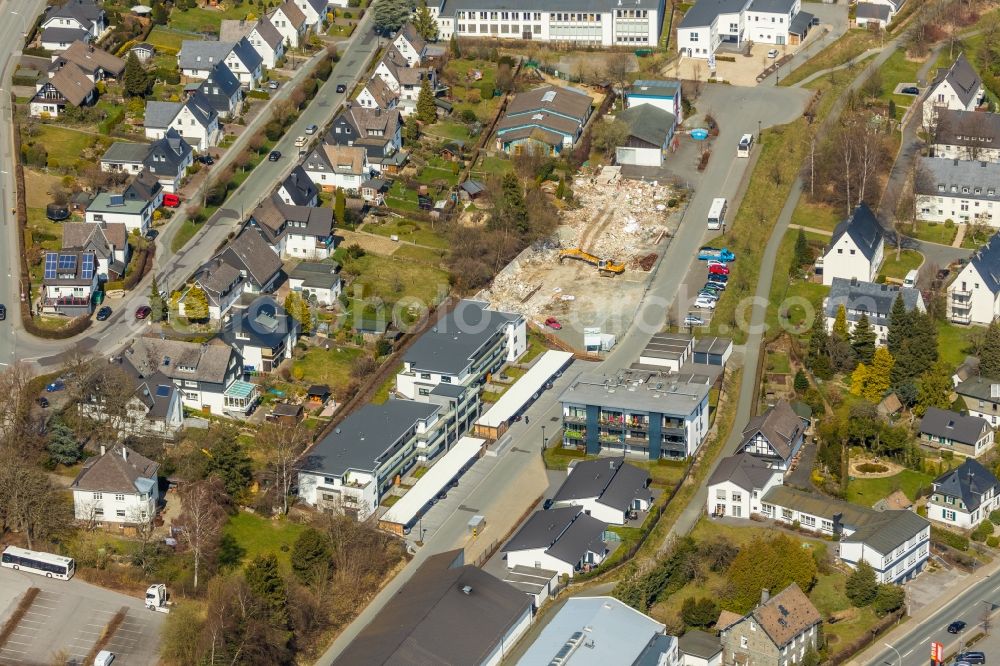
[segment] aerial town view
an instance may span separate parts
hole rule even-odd
[[[1000,110],[1000,0],[0,0],[0,286],[0,666],[957,666],[1000,662]]]

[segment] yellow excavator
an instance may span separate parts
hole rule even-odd
[[[608,276],[612,276],[622,274],[625,269],[624,264],[615,264],[613,259],[603,259],[577,248],[562,249],[559,254],[560,264],[563,259],[569,258],[579,260],[597,267],[601,275]]]

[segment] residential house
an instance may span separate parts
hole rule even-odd
[[[960,466],[943,474],[934,481],[932,494],[927,505],[927,517],[931,520],[951,527],[968,530],[972,530],[989,518],[989,514],[1000,507],[1000,482],[993,473],[973,458],[966,458]]]
[[[286,204],[275,194],[261,202],[248,218],[248,225],[258,228],[272,248],[282,259],[295,258],[299,259],[322,260],[328,259],[336,248],[334,229],[333,209],[303,206],[294,206]]]
[[[300,331],[300,324],[272,297],[256,299],[249,307],[234,310],[233,316],[223,329],[222,338],[231,346],[238,351],[243,361],[243,374],[272,373],[284,361],[290,359]]]
[[[727,626],[719,627],[723,651],[723,664],[751,664],[755,666],[791,666],[802,662],[807,652],[819,649],[823,618],[797,584],[793,583],[772,598],[765,589],[759,604],[749,613]]]
[[[214,110],[221,119],[230,119],[240,114],[242,110],[244,96],[240,81],[224,63],[218,63],[210,71],[207,77],[203,81],[189,84],[185,87],[189,94],[196,91],[207,100],[208,106]]]
[[[929,556],[930,526],[926,519],[909,510],[890,510],[880,511],[816,493],[807,492],[786,486],[774,486],[761,497],[762,516],[781,523],[794,525],[839,540],[838,555],[841,560],[854,568],[862,561],[868,562],[875,570],[879,582],[900,583],[912,579],[921,572]]]
[[[530,626],[533,614],[532,602],[525,594],[481,569],[465,564],[463,550],[454,550],[429,556],[400,589],[398,594],[362,629],[333,662],[336,666],[408,664],[459,664],[471,666],[484,666],[500,663]]]
[[[169,102],[147,101],[144,118],[145,136],[150,139],[161,139],[169,128],[175,128],[194,150],[204,152],[217,145],[221,137],[221,129],[218,113],[206,97],[196,91],[183,102]]]
[[[474,3],[456,3],[445,0],[437,0],[429,5],[439,27],[439,40],[446,41],[452,38],[529,40],[534,42],[553,43],[574,47],[611,47],[636,48],[657,46],[666,12],[664,6],[658,3],[628,8],[618,6],[614,0],[603,0],[597,3],[571,2],[538,2],[522,11],[511,11],[511,4],[498,0],[480,0]]]
[[[41,35],[40,40],[43,48],[53,51],[65,49],[76,41],[92,42],[101,36],[108,27],[105,10],[94,0],[70,0],[60,6],[50,7],[40,25]]]
[[[177,193],[187,173],[187,169],[193,165],[193,150],[191,146],[174,127],[167,129],[162,138],[147,146],[147,153],[143,162],[144,169],[151,173],[155,177],[166,193]],[[102,171],[104,162],[102,158]]]
[[[101,171],[108,173],[124,173],[132,175],[137,174],[143,170],[146,158],[149,154],[150,144],[119,141],[115,141],[103,154],[100,161]],[[170,130],[179,136],[172,127]]]
[[[540,147],[555,155],[561,154],[563,150],[571,150],[582,133],[591,113],[593,101],[589,95],[574,89],[551,86],[545,86],[515,95],[508,105],[506,113],[497,125],[496,134],[497,148],[509,154],[518,155],[529,146]]]
[[[325,24],[327,19],[327,11],[330,4],[335,4],[341,7],[348,7],[346,0],[340,0],[333,2],[330,0],[293,0],[305,17],[305,22],[308,27],[315,32],[319,32]]]
[[[104,396],[95,392],[78,403],[79,412],[89,418],[100,421],[112,419],[114,428],[124,434],[144,436],[172,437],[184,427],[184,419],[181,389],[174,385],[173,381],[165,375],[157,371],[144,375],[122,354],[112,360],[118,363],[122,371],[121,378],[134,389],[122,413],[109,414],[106,410]]]
[[[153,211],[162,206],[164,191],[157,177],[147,168],[135,176],[121,194],[102,192],[97,194],[88,206],[85,215],[86,222],[91,224],[106,223],[123,223],[130,233],[134,231],[144,235],[151,227]]]
[[[965,415],[952,411],[929,406],[920,422],[918,431],[922,444],[931,448],[952,451],[962,456],[977,457],[994,447],[994,431],[990,423],[981,417]]]
[[[286,0],[267,15],[270,20],[282,37],[287,48],[299,48],[303,43],[307,29],[306,18],[300,8],[291,0]]]
[[[516,666],[532,666],[555,662],[562,666],[585,666],[589,664],[613,664],[617,666],[680,666],[677,638],[664,633],[665,626],[615,598],[608,596],[572,597],[566,600],[522,654]]]
[[[807,12],[801,12],[801,0],[703,0],[689,9],[678,26],[678,49],[682,56],[704,59],[709,59],[723,43],[739,49],[748,41],[778,45],[797,45],[804,40],[813,22],[813,16]]]
[[[69,316],[89,315],[93,308],[93,298],[98,289],[97,255],[92,251],[76,250],[64,250],[57,252],[46,252],[44,256],[41,300],[38,304],[41,313]]]
[[[932,151],[935,158],[993,162],[1000,162],[1000,114],[974,111],[943,109],[938,110],[937,123],[933,137]]]
[[[683,122],[682,88],[679,80],[637,80],[624,91],[625,108],[628,109],[642,105],[651,105],[672,114],[678,123]]]
[[[330,145],[324,142],[306,157],[303,166],[310,179],[317,186],[329,192],[339,188],[349,191],[359,191],[362,183],[370,177],[371,170],[367,161],[367,151],[359,146]]]
[[[832,332],[840,306],[844,306],[849,332],[853,330],[862,315],[867,316],[870,325],[876,336],[877,345],[886,345],[891,311],[897,298],[901,298],[907,312],[927,312],[921,292],[916,288],[861,281],[851,279],[833,278],[829,293],[824,299],[824,314],[828,332]]]
[[[985,224],[1000,228],[1000,196],[997,191],[1000,174],[1000,163],[993,162],[920,157],[917,169],[917,203],[920,219],[935,222],[952,222]]]
[[[980,77],[962,52],[948,69],[941,68],[929,86],[923,99],[923,122],[926,127],[936,126],[938,112],[944,109],[974,111],[983,101],[985,91]]]
[[[717,635],[708,633],[697,629],[689,629],[678,640],[678,651],[681,658],[680,666],[722,666],[722,658],[723,650],[722,645]]]
[[[218,63],[223,63],[238,79],[245,89],[255,89],[263,75],[263,59],[245,37],[235,41],[216,41],[184,40],[177,57],[182,76],[195,80],[204,80]]]
[[[125,361],[132,364],[143,376],[151,377],[158,372],[170,379],[181,392],[182,403],[186,407],[206,413],[225,416],[244,416],[250,413],[260,398],[259,388],[254,384],[242,381],[243,363],[238,351],[218,340],[207,343],[200,343],[163,339],[156,337],[139,337],[123,352]]]
[[[429,82],[432,92],[436,89],[436,73],[434,69],[430,68],[411,67],[403,56],[395,47],[390,45],[386,52],[375,68],[372,77],[380,77],[399,98],[398,106],[404,117],[416,112],[416,103],[421,89],[425,80]]]
[[[93,252],[96,258],[96,270],[99,281],[123,279],[132,249],[128,242],[128,229],[123,223],[98,223],[94,224],[67,222],[62,224],[62,250],[77,250],[87,252]]]
[[[158,464],[124,445],[118,444],[108,449],[101,445],[101,456],[89,458],[70,486],[73,495],[75,519],[89,523],[114,524],[121,526],[147,524],[155,517],[159,499]]]
[[[276,289],[282,278],[282,263],[258,229],[246,228],[214,257],[236,268],[245,280],[244,292],[252,294],[271,293]]]
[[[982,418],[988,421],[994,428],[998,427],[998,417],[1000,417],[1000,380],[978,375],[964,380],[956,386],[955,391],[959,397],[963,399],[967,410],[971,416]]]
[[[409,67],[413,67],[420,66],[424,58],[426,57],[427,47],[426,41],[417,32],[412,23],[406,23],[399,30],[393,40],[393,45],[405,59]]]
[[[371,170],[379,173],[396,172],[405,162],[406,156],[400,152],[402,144],[401,130],[402,120],[399,112],[394,109],[384,111],[379,108],[369,109],[348,103],[346,108],[335,118],[325,139],[326,143],[332,145],[355,146],[364,148],[367,162]]]
[[[97,99],[96,86],[76,64],[68,63],[44,79],[40,79],[36,86],[36,92],[29,102],[29,115],[38,118],[57,118],[68,106],[78,107],[92,105]]]
[[[381,109],[385,111],[389,111],[397,108],[399,100],[399,95],[391,89],[387,83],[381,77],[373,76],[365,84],[354,100],[362,107],[370,109]]]
[[[872,2],[860,2],[856,3],[855,20],[859,27],[866,27],[870,25],[876,25],[881,29],[885,29],[891,21],[894,15],[893,7],[888,3],[884,4],[876,4]]]
[[[1000,314],[1000,233],[993,235],[987,243],[976,251],[947,288],[949,319],[957,323],[988,325]]]
[[[304,169],[301,164],[297,164],[292,170],[276,191],[279,198],[287,205],[317,207],[319,202],[319,190]]]
[[[626,124],[628,132],[622,145],[616,146],[616,162],[620,165],[650,166],[661,167],[672,142],[677,122],[676,117],[671,113],[651,104],[639,104],[624,110],[616,116],[616,120]]]
[[[221,320],[239,299],[243,295],[247,279],[238,268],[218,258],[213,258],[198,269],[193,278],[193,283],[205,292],[208,305],[209,319],[215,321]],[[185,293],[177,304],[180,316],[187,316],[186,301],[187,293]]]
[[[323,511],[350,515],[362,521],[368,519],[380,507],[382,498],[394,487],[395,483],[419,462],[432,460],[445,449],[444,424],[440,418],[438,405],[406,400],[390,399],[382,404],[369,403],[354,412],[306,452],[299,461],[298,472],[299,498]]]
[[[646,470],[624,462],[624,457],[577,461],[567,469],[568,475],[552,498],[553,507],[573,506],[581,508],[585,513],[606,523],[624,525],[632,512],[648,511],[652,504],[654,497],[649,487],[650,479]]]
[[[125,68],[125,61],[101,49],[82,41],[76,41],[59,54],[53,56],[49,71],[49,77],[69,63],[75,64],[91,81],[95,82],[109,78],[119,79]]]
[[[828,286],[832,285],[834,278],[855,279],[862,282],[874,282],[884,258],[884,231],[875,214],[864,202],[856,207],[848,218],[837,225],[821,261],[816,264],[822,267],[823,284]]]
[[[274,69],[278,62],[283,59],[285,51],[285,39],[266,15],[255,22],[246,20],[223,20],[220,27],[220,40],[238,42],[243,38],[247,40],[262,60],[264,68]]]
[[[297,264],[289,274],[289,286],[291,290],[299,293],[319,306],[328,307],[338,302],[342,287],[342,283],[339,273],[339,267],[336,263],[303,261]]]
[[[722,459],[708,480],[707,512],[711,517],[747,518],[755,514],[762,514],[761,499],[770,489],[783,483],[783,470],[774,468],[764,459],[742,452]]]
[[[582,372],[574,378],[559,399],[562,405],[563,447],[585,447],[588,454],[610,453],[641,456],[652,460],[665,459],[684,460],[696,452],[708,431],[708,395],[711,381],[708,377],[686,376],[656,371],[623,369],[612,375]]]
[[[604,537],[608,524],[586,514],[576,505],[534,512],[500,551],[505,554],[507,567],[523,566],[549,569],[571,577],[578,571],[586,571],[600,564],[610,551]]]
[[[385,196],[391,186],[391,181],[384,178],[370,178],[362,183],[360,190],[360,194],[363,201],[367,204],[378,206],[384,204]],[[477,181],[464,181],[466,182],[459,186],[460,190],[459,194],[467,201],[467,194],[471,185],[466,185],[466,183],[474,183]]]
[[[793,409],[787,401],[781,400],[761,414],[752,418],[742,432],[742,439],[739,450],[762,459],[775,468],[784,471],[789,469],[804,441],[807,424]]]

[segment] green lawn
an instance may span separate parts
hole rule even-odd
[[[775,264],[765,322],[769,333],[777,333],[779,325],[789,327],[790,331],[803,333],[811,327],[812,320],[811,313],[819,313],[822,308],[822,302],[829,289],[820,283],[810,282],[797,278],[790,280],[795,244],[799,231],[790,229],[786,233],[781,242]],[[810,243],[822,243],[825,239],[818,241],[810,240]]]
[[[352,290],[357,286],[361,286],[363,298],[369,299],[375,297],[381,298],[385,303],[396,303],[402,299],[415,300],[422,305],[431,306],[437,304],[449,291],[448,273],[435,267],[396,258],[367,254],[359,259],[346,259],[343,266],[344,271],[357,276],[351,286]]]
[[[146,41],[155,47],[157,51],[169,55],[175,55],[180,51],[183,41],[192,37],[163,26],[158,25],[153,28]],[[176,58],[173,63],[176,65]]]
[[[434,249],[426,247],[410,245],[400,245],[391,255],[397,259],[404,259],[422,263],[437,267],[441,265],[447,252],[445,249]]]
[[[70,166],[80,159],[83,154],[99,140],[97,136],[52,124],[38,123],[36,127],[36,133],[26,141],[43,144],[48,152],[50,166],[56,164],[63,166]]]
[[[392,208],[403,210],[415,211],[419,210],[419,205],[417,192],[406,188],[402,181],[397,180],[392,185],[386,195],[386,205]]]
[[[302,382],[310,384],[317,383],[329,385],[333,387],[343,386],[351,380],[351,370],[354,362],[362,353],[361,349],[333,347],[328,351],[318,347],[312,347],[304,354],[294,361],[294,368],[302,368]]]
[[[878,98],[887,103],[890,99],[896,103],[898,116],[902,117],[902,109],[909,106],[913,103],[914,97],[910,95],[898,95],[892,93],[899,83],[916,83],[917,72],[922,63],[908,59],[906,55],[906,49],[897,49],[882,66],[879,71],[882,79],[882,91]]]
[[[826,204],[820,203],[810,203],[804,195],[799,201],[793,213],[791,223],[796,225],[818,229],[832,232],[836,226],[844,217],[844,212]]]
[[[879,45],[879,38],[873,33],[865,29],[854,29],[849,31],[828,47],[811,58],[789,75],[781,80],[780,85],[789,86],[802,80],[814,73],[835,66],[842,64],[866,51]]]
[[[485,175],[502,174],[507,172],[513,170],[513,162],[509,159],[503,156],[493,156],[487,155],[482,157],[472,170],[473,175],[477,175],[481,177]]]
[[[533,330],[529,329],[527,337],[527,349],[525,353],[519,360],[520,363],[529,363],[539,355],[547,350],[543,337]]]
[[[931,484],[933,480],[932,476],[913,470],[905,469],[898,474],[890,477],[866,479],[854,479],[849,481],[846,499],[851,502],[868,507],[896,490],[902,490],[912,501],[915,497],[918,490]]]
[[[449,169],[431,166],[427,166],[420,169],[416,179],[420,183],[428,185],[434,185],[443,184],[447,186],[454,187],[458,181],[458,175]]]
[[[373,396],[370,402],[374,404],[383,404],[388,400],[390,392],[395,388],[396,375],[404,368],[401,362],[393,373],[391,373],[379,388]]]
[[[885,260],[878,274],[884,278],[893,278],[902,280],[910,270],[917,269],[923,262],[923,255],[915,250],[911,250],[905,249],[900,252],[899,261],[896,260],[896,254],[895,250],[887,249],[885,253]]]
[[[375,224],[366,224],[363,230],[372,233],[387,237],[395,235],[402,241],[406,241],[425,246],[446,250],[449,246],[447,240],[433,229],[433,224],[411,220],[394,218],[389,218],[385,221]]]
[[[231,518],[224,529],[226,534],[232,536],[245,552],[243,561],[248,562],[258,555],[274,554],[283,570],[290,573],[290,560],[291,550],[299,534],[305,530],[305,526],[294,523],[288,520],[273,520],[245,512],[241,512]]]
[[[783,352],[776,352],[767,354],[766,366],[768,371],[770,372],[782,374],[789,374],[791,370],[790,360],[788,354]]]
[[[184,11],[177,9],[171,10],[168,21],[168,26],[176,30],[192,32],[218,33],[223,19],[244,19],[253,12],[251,5],[247,3],[240,6],[233,6],[227,9],[194,8]]]
[[[942,223],[932,222],[918,221],[915,228],[910,224],[905,224],[900,227],[900,231],[905,235],[924,241],[950,246],[954,240],[958,230],[958,226],[954,224],[948,225]]]
[[[996,231],[994,228],[986,226],[984,233],[973,233],[973,226],[968,226],[962,242],[961,247],[968,249],[977,249],[984,245]]]
[[[585,452],[579,450],[563,448],[557,443],[546,448],[543,455],[544,462],[547,469],[560,470],[565,470],[573,460],[582,460],[587,458]]]
[[[964,361],[965,357],[974,351],[970,345],[970,337],[978,332],[976,327],[965,327],[945,322],[937,322],[939,358],[955,368]]]
[[[424,134],[457,141],[470,142],[470,136],[468,126],[460,122],[448,120],[439,121],[427,128]]]

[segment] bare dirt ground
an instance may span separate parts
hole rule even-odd
[[[42,173],[33,169],[24,169],[26,204],[27,208],[44,208],[47,204],[51,202],[51,192],[54,186],[60,184],[60,178],[56,176]]]

